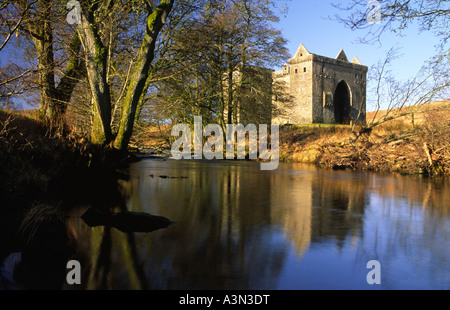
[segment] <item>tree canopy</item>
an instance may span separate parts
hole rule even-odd
[[[126,149],[130,141],[134,126],[143,110],[155,110],[155,103],[168,114],[177,115],[176,119],[181,120],[196,112],[225,122],[224,113],[228,113],[228,121],[236,121],[238,101],[244,96],[242,90],[248,83],[242,75],[236,79],[236,73],[248,67],[273,66],[287,57],[286,41],[274,26],[278,19],[274,11],[278,3],[265,0],[224,1],[210,0],[157,0],[153,1],[115,0],[102,1],[22,0],[2,1],[0,19],[3,26],[0,32],[0,50],[10,45],[22,51],[26,60],[12,70],[3,70],[2,94],[25,78],[29,88],[22,88],[22,92],[32,93],[37,88],[39,95],[39,111],[41,118],[54,128],[64,129],[68,110],[84,111],[90,138],[93,143],[113,146],[118,149]],[[254,83],[251,90],[256,94],[264,90]]]

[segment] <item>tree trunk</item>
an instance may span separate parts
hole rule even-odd
[[[56,88],[55,96],[52,101],[52,107],[53,113],[52,118],[54,123],[62,130],[65,126],[65,113],[73,91],[76,86],[85,73],[85,65],[84,61],[80,60],[78,56],[81,48],[81,42],[77,33],[75,33],[69,46],[69,59],[59,83]]]
[[[228,68],[227,79],[227,124],[233,124],[233,112],[234,114],[233,105],[233,67],[231,63],[230,63]]]
[[[41,40],[35,39],[35,45],[38,56],[38,70],[40,94],[41,94],[39,111],[42,118],[45,122],[53,128],[64,129],[65,122],[64,118],[67,107],[74,89],[84,72],[84,64],[78,60],[78,55],[80,48],[79,36],[75,34],[70,45],[72,51],[69,51],[70,56],[65,70],[58,85],[56,87],[55,78],[54,52],[53,50],[51,28],[49,24],[44,27],[44,33]]]
[[[39,114],[43,121],[52,128],[57,129],[63,129],[65,124],[64,117],[66,109],[74,88],[83,74],[83,70],[84,64],[78,60],[78,56],[81,46],[79,37],[75,34],[70,43],[69,58],[66,68],[57,87],[55,80],[55,69],[53,39],[53,31],[52,22],[54,21],[51,10],[53,2],[49,0],[40,0],[37,2],[39,15],[37,16],[35,21],[32,21],[27,24],[27,30],[33,40],[37,55],[38,69],[38,81],[40,92],[40,99]],[[20,1],[20,5],[24,11],[24,18],[33,19],[28,11],[29,5],[26,1]]]
[[[40,92],[40,99],[39,114],[44,121],[51,123],[53,113],[52,109],[53,105],[53,99],[55,95],[54,56],[53,45],[53,30],[50,21],[50,15],[51,1],[47,0],[40,0],[38,4],[40,15],[37,21],[29,24],[28,29],[33,39],[38,59],[38,80]]]
[[[172,9],[174,0],[162,0],[153,12],[149,12],[147,19],[147,23],[146,32],[138,54],[137,60],[130,76],[130,80],[126,95],[124,99],[124,103],[118,133],[114,142],[114,146],[120,150],[125,150],[128,146],[133,131],[134,123],[139,116],[137,112],[138,105],[145,89],[145,85],[149,75],[149,69],[154,57],[154,51],[157,36],[162,28],[166,18]]]
[[[104,45],[99,36],[98,29],[95,24],[93,13],[86,16],[82,14],[81,21],[78,29],[78,33],[84,46],[85,53],[86,71],[90,85],[93,109],[93,123],[91,135],[91,142],[95,144],[109,144],[112,140],[111,123],[111,106],[110,89],[107,80],[107,52]]]

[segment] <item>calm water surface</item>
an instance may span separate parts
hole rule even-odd
[[[208,161],[143,160],[130,166],[131,179],[122,185],[129,209],[164,216],[177,223],[167,228],[148,233],[123,233],[114,229],[98,227],[86,230],[85,242],[81,243],[82,263],[88,266],[83,277],[87,279],[86,288],[141,289],[450,289],[450,185],[446,183],[434,183],[424,178],[323,170],[306,165],[282,163],[275,171],[261,171],[258,162]],[[370,270],[365,266],[369,260],[379,260],[381,268],[381,284],[368,285],[366,276]],[[161,175],[188,178],[160,178]]]

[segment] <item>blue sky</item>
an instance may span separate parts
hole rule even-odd
[[[367,30],[358,30],[352,31],[337,21],[329,20],[328,16],[333,16],[342,12],[332,6],[330,0],[318,0],[314,1],[298,0],[279,0],[278,2],[287,4],[288,12],[286,18],[282,17],[277,27],[282,29],[283,35],[289,40],[288,47],[292,57],[301,43],[312,53],[330,57],[335,57],[342,48],[350,60],[357,56],[361,63],[370,67],[385,56],[386,51],[395,45],[399,46],[403,55],[396,63],[399,75],[406,77],[413,75],[418,71],[424,62],[435,54],[435,45],[439,43],[432,33],[419,33],[416,27],[411,26],[405,32],[405,36],[400,37],[390,32],[385,32],[381,38],[381,46],[374,44],[365,44],[357,43],[357,39],[365,34]]]
[[[390,32],[385,32],[381,38],[381,44],[365,44],[357,43],[357,39],[364,36],[368,30],[357,30],[353,31],[337,21],[331,20],[327,17],[333,17],[337,14],[343,13],[331,5],[332,2],[345,3],[347,1],[318,0],[314,1],[298,0],[278,0],[281,5],[286,4],[288,8],[286,17],[280,16],[280,22],[275,26],[282,31],[284,36],[288,41],[288,48],[292,57],[302,42],[311,53],[335,58],[342,48],[350,61],[356,56],[363,65],[370,67],[385,58],[386,53],[391,47],[396,46],[400,47],[400,57],[393,62],[392,70],[398,80],[406,80],[415,76],[420,70],[424,62],[436,54],[435,45],[439,43],[438,39],[430,32],[419,33],[417,27],[411,26],[404,32],[404,36],[400,37]]]

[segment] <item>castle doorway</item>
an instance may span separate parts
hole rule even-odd
[[[350,103],[351,98],[349,88],[345,81],[341,81],[337,86],[333,98],[335,123],[340,124],[350,124],[351,119],[350,115],[351,107],[351,101]]]

